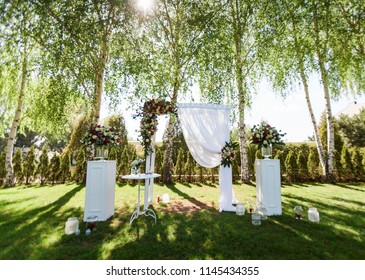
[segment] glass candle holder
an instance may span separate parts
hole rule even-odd
[[[300,206],[296,206],[294,207],[295,217],[297,219],[302,219],[303,215],[303,208]]]
[[[245,209],[243,204],[239,203],[236,205],[236,215],[237,215],[241,216],[245,214]]]
[[[253,212],[251,216],[252,220],[252,224],[255,225],[261,225],[261,215],[259,213],[255,212],[254,213]]]
[[[320,221],[319,214],[318,210],[315,208],[309,208],[308,213],[308,217],[309,221],[315,222],[319,222]]]

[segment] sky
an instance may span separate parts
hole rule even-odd
[[[257,90],[257,92],[252,98],[252,107],[246,111],[246,125],[252,126],[259,123],[263,120],[267,121],[270,125],[275,127],[283,133],[285,133],[284,142],[300,142],[308,140],[308,136],[313,136],[313,128],[310,117],[305,98],[303,88],[299,87],[284,99],[280,96],[272,91],[268,83],[262,82]],[[325,109],[323,90],[317,79],[310,79],[309,86],[310,96],[314,113],[318,124],[321,116]],[[132,116],[135,112],[122,107],[119,109],[123,112],[129,137],[135,140],[137,139],[139,127],[139,119],[133,119]],[[365,104],[365,95],[359,97],[345,96],[337,100],[331,100],[332,112],[333,116],[355,101]],[[156,136],[156,142],[162,141],[162,136],[168,120],[164,115],[159,118],[159,124]],[[105,117],[108,113],[105,106],[101,113],[101,118]]]

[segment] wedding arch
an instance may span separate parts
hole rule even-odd
[[[222,152],[230,141],[229,124],[231,106],[204,104],[190,103],[180,103],[175,106],[171,103],[162,99],[152,99],[144,104],[142,111],[137,114],[142,117],[141,124],[141,129],[142,143],[146,156],[146,166],[145,173],[154,173],[155,149],[155,133],[157,130],[157,116],[167,114],[177,114],[181,124],[182,131],[190,153],[196,162],[203,167],[213,168],[219,165],[219,182],[220,192],[219,207],[220,211],[235,211],[233,204],[238,203],[232,188],[232,174],[231,165],[222,161]],[[151,204],[153,197],[153,178],[145,181],[145,188],[148,189],[148,197],[145,197],[145,203]]]

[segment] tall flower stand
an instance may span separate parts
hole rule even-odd
[[[86,222],[89,220],[88,217],[95,217],[96,215],[98,221],[105,221],[114,214],[115,198],[116,160],[98,160],[96,161],[87,161],[87,167],[86,190],[85,198],[84,221]]]
[[[280,161],[277,159],[257,159],[255,163],[256,167],[256,199],[257,205],[261,205],[267,209],[267,215],[269,216],[282,214],[281,191]]]

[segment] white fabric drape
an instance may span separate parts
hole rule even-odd
[[[193,157],[198,163],[204,167],[212,168],[220,165],[219,177],[220,193],[220,211],[235,211],[235,207],[231,203],[237,203],[232,187],[232,171],[230,167],[224,167],[220,164],[221,158],[220,154],[225,142],[229,142],[229,130],[230,106],[203,104],[198,104],[190,103],[188,104],[178,104],[178,115],[181,125],[184,137],[190,152]]]

